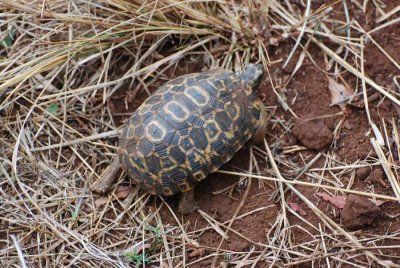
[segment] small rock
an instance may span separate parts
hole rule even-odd
[[[321,122],[315,122],[309,121],[297,120],[292,128],[292,132],[295,137],[305,146],[310,149],[320,150],[330,145],[334,138],[332,133],[329,128],[328,128]]]
[[[368,178],[367,177],[370,175],[371,169],[368,167],[361,167],[363,168],[359,168],[356,172],[356,178],[360,180],[364,180]]]
[[[376,168],[372,170],[370,174],[370,178],[376,179],[381,178],[383,178],[384,174],[382,169],[380,168]]]
[[[351,194],[346,198],[346,203],[343,209],[342,214],[342,221],[344,226],[349,229],[359,229],[367,225],[371,224],[377,219],[382,216],[381,210],[378,206],[365,197]]]

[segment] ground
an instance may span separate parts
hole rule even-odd
[[[313,136],[312,141],[328,145],[323,148],[316,147],[301,140],[287,130],[294,124],[297,132],[310,133],[313,127],[306,124],[296,125],[296,117],[280,108],[275,110],[268,131],[267,140],[274,150],[281,152],[290,147],[308,145],[293,152],[282,155],[284,161],[301,168],[319,153],[326,155],[309,167],[309,171],[326,167],[328,160],[332,166],[342,166],[344,171],[338,179],[340,184],[349,185],[351,189],[366,192],[372,191],[379,194],[394,195],[381,166],[375,166],[367,178],[359,178],[355,175],[358,169],[346,167],[346,164],[355,163],[362,166],[369,161],[376,162],[376,155],[370,141],[373,136],[368,125],[368,120],[364,108],[346,107],[346,113],[342,113],[339,106],[330,106],[331,99],[325,74],[307,58],[301,69],[279,93],[285,96],[293,111],[300,119],[318,123],[318,128],[315,132],[330,131],[329,135],[336,136],[327,143],[325,135]],[[275,187],[269,184],[253,180],[249,194],[245,200],[240,215],[254,210],[251,215],[235,221],[231,228],[243,236],[230,234],[228,239],[221,244],[221,252],[249,252],[254,245],[254,250],[262,250],[257,244],[266,243],[265,234],[272,231],[273,226],[271,224],[278,215],[280,203],[274,202]],[[228,196],[214,193],[238,182],[237,178],[217,173],[211,176],[196,188],[200,209],[219,222],[226,222],[234,215],[244,191],[234,191],[235,200]],[[287,202],[296,202],[303,207],[304,213],[301,218],[289,212],[289,219],[291,238],[296,243],[303,243],[311,247],[315,246],[315,237],[321,231],[315,228],[322,222],[302,201],[287,192]],[[393,77],[399,75],[399,71],[374,45],[367,45],[364,51],[366,57],[365,72],[374,81],[379,80],[382,87],[391,88]],[[399,217],[400,209],[396,200],[382,204],[380,208],[385,216],[357,227],[372,235],[396,234],[400,227]],[[373,120],[382,131],[386,126],[390,134],[393,117],[397,125],[399,118],[391,101],[380,98],[370,103],[370,112]],[[393,58],[396,62],[400,62],[399,43],[400,29],[397,25],[386,29],[378,35],[371,35]],[[337,223],[342,223],[343,212],[327,202],[315,197],[315,193],[323,190],[316,188],[298,187],[299,191]],[[222,169],[241,170],[248,168],[249,148],[247,147]],[[206,230],[199,238],[199,244],[218,249],[222,237],[214,230]],[[271,48],[271,61],[281,61],[293,47],[293,42],[283,42],[276,48]],[[195,213],[183,218],[183,222],[188,224],[190,232],[208,225],[203,217]],[[266,96],[266,105],[276,107],[281,107],[267,78],[260,89]],[[271,66],[271,78],[275,85],[286,78],[290,73],[283,71],[278,64]],[[308,50],[319,67],[323,66],[324,58],[314,46]],[[400,250],[396,248],[383,251],[388,255],[396,256],[393,260],[400,265]],[[352,75],[345,73],[344,78],[352,88],[358,87]],[[161,213],[166,222],[173,224],[174,220],[165,208]],[[212,263],[212,258],[198,262],[196,267],[204,267]],[[271,168],[261,157],[259,163],[261,170]],[[372,218],[379,208],[375,207],[367,211],[367,217]],[[383,239],[376,245],[387,245],[395,242]],[[301,175],[299,180],[311,179],[306,175]],[[296,56],[292,61],[294,66],[297,61]],[[379,174],[378,178],[373,175],[376,170]],[[287,179],[297,177],[290,174]],[[369,19],[363,16],[362,20],[366,21]],[[392,151],[396,149],[392,142]],[[361,261],[359,265],[367,265]],[[177,206],[172,201],[172,206]],[[195,258],[189,260],[195,262]],[[259,267],[263,266],[260,262]]]
[[[133,258],[146,251],[150,260],[148,264],[157,267],[179,266],[198,267],[265,267],[269,266],[316,267],[381,267],[400,267],[399,233],[400,229],[400,208],[396,194],[400,177],[398,132],[400,116],[400,107],[368,83],[365,87],[369,100],[367,109],[363,100],[363,81],[348,68],[334,62],[316,42],[312,42],[308,32],[286,67],[282,66],[295,46],[295,39],[285,38],[276,29],[270,31],[266,43],[268,58],[267,71],[258,91],[269,111],[268,130],[264,145],[247,144],[219,171],[206,178],[194,189],[199,210],[188,215],[181,215],[177,212],[179,196],[165,197],[153,197],[131,186],[122,173],[113,196],[102,197],[90,194],[89,185],[97,179],[92,175],[90,180],[83,183],[78,176],[92,174],[85,163],[91,165],[99,175],[111,160],[114,149],[103,144],[115,145],[118,139],[114,137],[99,139],[103,149],[91,145],[77,147],[86,160],[74,163],[75,168],[85,170],[70,176],[65,169],[61,176],[56,169],[66,166],[75,149],[63,148],[63,156],[52,169],[31,171],[29,163],[19,168],[19,174],[34,174],[24,180],[30,188],[23,188],[18,180],[12,185],[6,180],[2,183],[4,204],[11,203],[10,195],[24,195],[34,187],[42,187],[33,198],[30,209],[37,226],[33,227],[16,220],[5,220],[6,214],[0,215],[0,246],[0,263],[17,265],[21,257],[13,247],[9,234],[18,235],[26,258],[32,265],[44,262],[35,251],[35,235],[50,244],[44,251],[47,255],[53,251],[52,246],[62,253],[64,245],[81,250],[86,262],[73,253],[60,256],[66,266],[72,260],[83,266],[108,264],[140,266],[141,262]],[[378,18],[399,7],[397,1],[385,1],[379,5],[372,1],[347,1],[349,16],[353,19],[352,37],[359,37],[361,32],[372,31],[362,53],[344,49],[336,53],[356,69],[361,71],[360,58],[364,58],[362,77],[366,77],[398,99],[400,90],[396,81],[400,74],[400,28],[398,22],[374,31],[380,25],[399,18],[399,12],[382,21]],[[169,78],[204,69],[204,62],[194,55],[182,57],[178,65],[167,68],[166,74],[141,81],[150,85],[144,90],[130,90],[131,83],[126,83],[114,92],[107,102],[103,102],[103,92],[99,90],[91,96],[87,109],[103,106],[112,120],[103,126],[103,130],[113,124],[117,127],[122,126],[131,113],[158,87]],[[329,78],[359,94],[352,100],[332,105],[332,88]],[[346,21],[344,9],[340,2],[329,1],[335,9],[329,12],[330,23],[326,24],[334,34],[345,36],[345,28],[335,27],[334,20]],[[69,123],[81,133],[93,134],[90,116],[82,113]],[[55,205],[40,195],[74,200],[72,205],[65,204],[65,212],[45,211]],[[5,143],[4,156],[11,161],[11,148],[15,137],[3,129],[1,138]],[[318,36],[318,40],[335,52],[338,48],[337,39]],[[14,105],[10,111],[0,110],[3,116],[18,117],[20,106]],[[158,51],[160,58],[169,57],[173,41]],[[214,42],[211,52],[218,55],[227,48]],[[64,243],[50,243],[52,227]],[[326,1],[312,1],[311,10],[316,11]],[[135,253],[130,262],[126,260],[127,249],[134,249]],[[46,183],[32,182],[39,172]],[[11,173],[11,165],[5,164],[1,172]],[[82,213],[75,219],[72,210],[79,210],[81,205]],[[296,7],[304,14],[305,7],[297,3]],[[71,189],[63,186],[70,185],[71,178],[76,181]],[[51,152],[48,157],[57,158],[58,152]],[[51,186],[57,176],[62,179],[56,180],[57,187]],[[123,74],[130,67],[120,66]],[[27,104],[26,100],[20,100],[19,105]],[[6,97],[0,94],[0,102]],[[63,195],[56,189],[64,189]],[[101,68],[94,64],[91,69]],[[247,172],[257,176],[246,176]]]

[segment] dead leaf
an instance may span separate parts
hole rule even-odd
[[[378,205],[378,207],[387,202],[387,201],[378,200],[368,199],[375,204],[377,207]]]
[[[111,198],[111,202],[118,199],[123,199],[127,197],[128,195],[134,191],[134,188],[130,186],[126,186],[120,185],[122,186],[118,186],[114,193],[114,195],[110,196],[112,197],[106,196],[101,197],[95,201],[95,205],[97,208],[102,206],[108,203],[110,198]]]
[[[300,204],[293,202],[288,202],[288,203],[290,207],[293,211],[301,213],[300,214],[300,215],[305,216],[306,214],[306,213],[303,209]]]
[[[343,106],[343,102],[347,101],[350,98],[354,95],[354,91],[344,85],[337,82],[333,79],[328,76],[327,77],[328,81],[328,85],[331,95],[331,101],[330,106],[336,105]]]
[[[338,208],[343,209],[345,205],[346,201],[346,197],[344,196],[332,196],[324,192],[319,192],[315,194],[317,195],[317,196],[322,198],[322,199],[331,203],[337,207]]]

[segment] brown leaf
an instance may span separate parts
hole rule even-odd
[[[333,79],[328,76],[327,77],[328,81],[329,85],[328,85],[331,95],[331,106],[336,105],[342,106],[343,102],[347,101],[350,97],[354,95],[354,91],[344,85],[337,82]]]
[[[387,202],[387,201],[378,200],[368,199],[375,204],[377,207],[378,205],[378,207]]]
[[[300,215],[305,216],[306,214],[306,213],[303,209],[300,204],[293,202],[288,202],[288,203],[290,207],[293,211],[301,213],[300,214]]]
[[[128,195],[134,191],[134,188],[130,186],[126,186],[120,185],[122,186],[118,186],[111,198],[111,202],[116,200],[119,199],[123,199],[127,197]],[[103,196],[96,200],[95,201],[95,205],[96,207],[100,207],[108,203],[108,202],[110,198],[109,196]]]
[[[344,196],[331,196],[328,194],[324,192],[319,192],[315,194],[319,197],[320,197],[326,201],[330,202],[338,208],[343,209],[345,205],[346,201],[346,197]]]

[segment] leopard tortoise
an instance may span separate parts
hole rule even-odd
[[[168,82],[162,86],[139,107],[124,125],[120,139],[118,154],[102,176],[101,180],[95,183],[92,188],[93,192],[103,194],[107,192],[115,181],[119,170],[121,166],[132,182],[154,195],[172,195],[183,192],[178,209],[182,213],[190,213],[194,208],[194,196],[193,189],[195,185],[209,174],[215,171],[232,158],[237,151],[251,138],[260,140],[264,138],[266,121],[265,109],[262,102],[257,96],[256,90],[261,80],[264,70],[262,65],[248,64],[241,73],[223,69],[183,75]]]

